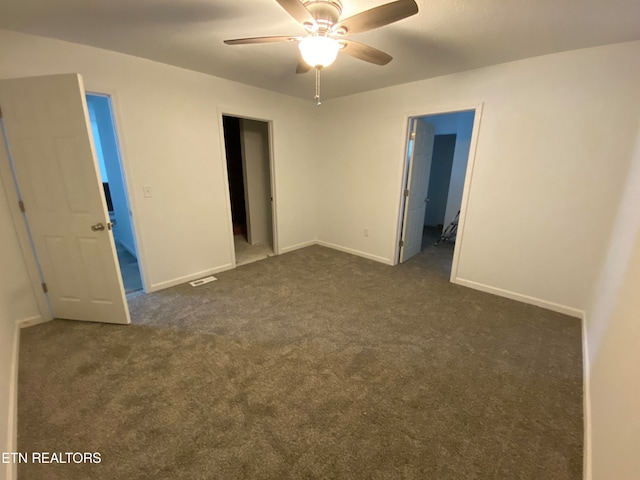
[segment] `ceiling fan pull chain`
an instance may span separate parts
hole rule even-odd
[[[317,106],[321,106],[320,93],[320,67],[316,67],[316,76],[315,74],[316,80],[316,91],[314,99],[317,101]]]

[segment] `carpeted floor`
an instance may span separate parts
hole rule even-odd
[[[234,247],[236,259],[236,266],[239,266],[265,259],[274,255],[272,247],[267,244],[250,245],[244,235],[234,235]]]
[[[392,267],[321,247],[310,247],[218,274],[218,281],[195,288],[184,285],[131,300],[132,326],[118,326],[58,320],[22,330],[19,378],[19,450],[24,451],[98,451],[103,456],[100,465],[19,465],[19,479],[132,479],[508,479],[582,479],[582,394],[581,329],[579,320],[448,283],[451,246],[430,247],[404,265]]]

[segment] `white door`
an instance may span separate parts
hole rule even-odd
[[[434,141],[435,133],[435,127],[422,119],[418,118],[413,121],[411,137],[414,141],[409,163],[407,184],[408,194],[405,205],[400,254],[400,262],[402,263],[420,252],[421,248],[428,188]]]
[[[38,261],[48,289],[48,296],[56,318],[127,324],[130,320],[100,179],[93,144],[81,76],[74,74],[0,80],[0,100],[7,143],[26,217]]]

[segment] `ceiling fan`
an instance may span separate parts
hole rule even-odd
[[[372,30],[398,21],[418,13],[418,7],[415,0],[397,0],[362,12],[341,20],[342,4],[340,0],[275,0],[285,11],[305,28],[306,35],[256,37],[225,40],[224,43],[230,45],[259,44],[285,42],[297,43],[300,53],[296,73],[305,73],[315,67],[316,73],[316,99],[320,106],[319,83],[319,69],[332,65],[340,51],[355,58],[378,65],[387,65],[392,59],[391,55],[370,46],[346,38],[347,36]]]

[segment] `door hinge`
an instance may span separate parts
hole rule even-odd
[[[3,118],[2,109],[1,105],[0,108],[0,118]]]
[[[18,203],[20,211],[24,213],[25,212],[26,212],[25,206],[23,201],[21,199]]]
[[[400,240],[399,245],[401,247],[405,246],[404,245],[404,241],[402,240]]]
[[[44,293],[48,293],[48,289],[47,284],[43,282],[42,284],[42,288]]]
[[[406,189],[404,191],[404,196],[407,197],[409,196],[409,191],[410,190]]]
[[[412,132],[410,136],[411,141],[412,140],[415,140],[416,137],[416,133],[414,132]]]

